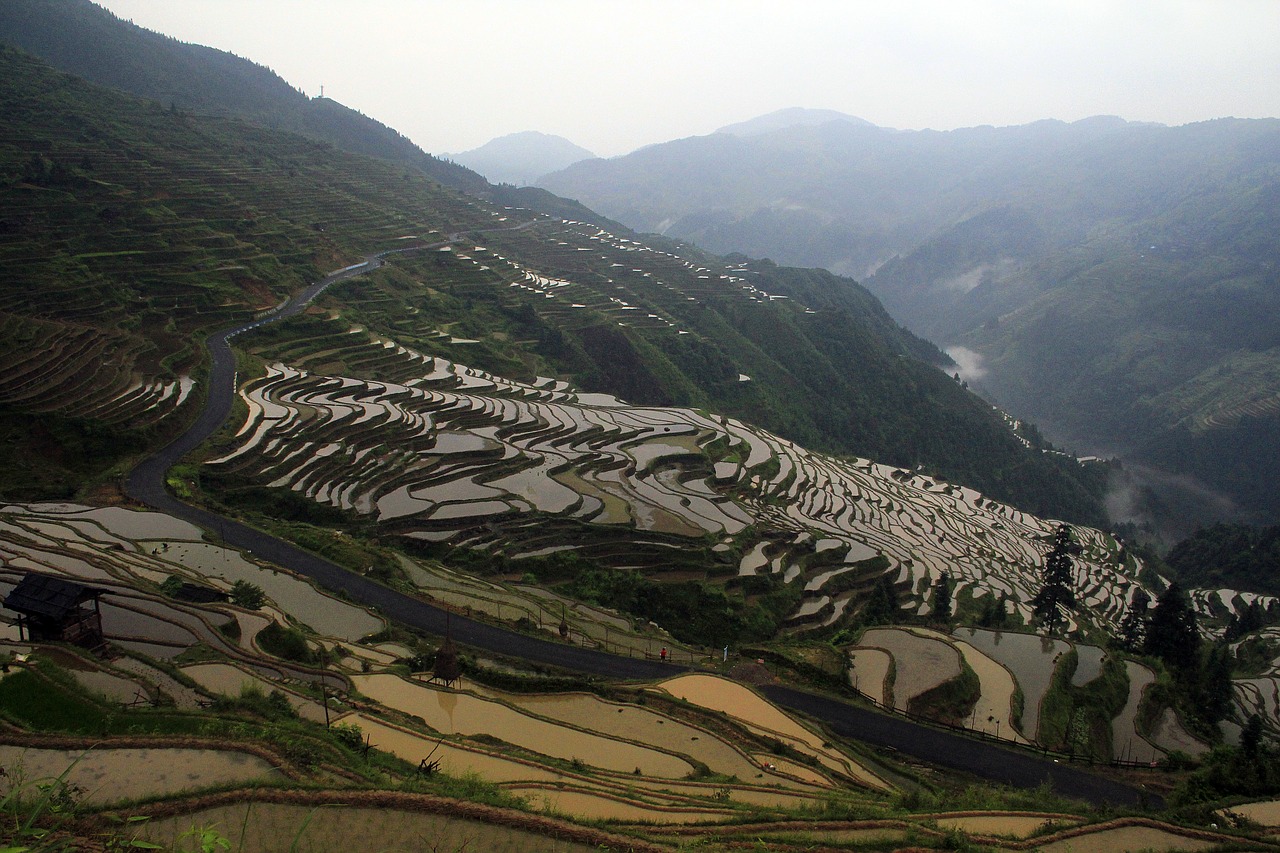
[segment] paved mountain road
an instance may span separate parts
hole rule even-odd
[[[447,620],[455,641],[479,649],[593,675],[627,679],[653,679],[686,671],[681,665],[617,655],[532,637],[459,615],[447,616],[445,611],[350,572],[325,559],[261,531],[178,500],[166,490],[166,473],[177,461],[212,436],[229,416],[236,389],[235,361],[229,342],[235,336],[298,314],[329,286],[380,267],[386,254],[441,248],[459,239],[450,234],[445,241],[384,252],[326,276],[268,314],[243,325],[211,334],[205,341],[211,357],[207,396],[202,411],[187,431],[127,474],[123,490],[134,500],[222,535],[223,541],[375,608],[391,620],[437,635],[444,635]],[[1014,786],[1034,788],[1047,780],[1056,792],[1097,803],[1161,805],[1160,798],[1068,766],[787,687],[770,685],[762,691],[778,704],[826,722],[837,734],[895,749],[922,760]]]

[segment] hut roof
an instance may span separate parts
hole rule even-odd
[[[107,590],[89,587],[58,577],[27,573],[4,600],[4,606],[20,613],[57,620],[61,620],[85,601],[93,600]]]
[[[448,684],[459,679],[462,674],[461,664],[459,660],[457,647],[447,635],[445,641],[437,651],[433,675],[433,679],[438,679]]]
[[[216,589],[202,585],[184,582],[174,595],[177,599],[194,603],[200,603],[204,604],[229,601],[230,596],[226,593]]]

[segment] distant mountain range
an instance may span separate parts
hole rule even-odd
[[[1280,468],[1280,286],[1280,121],[1224,119],[1177,127],[1133,123],[1114,117],[938,132],[886,130],[840,114],[783,111],[712,134],[654,145],[619,158],[581,162],[539,183],[636,229],[695,241],[713,251],[738,251],[788,264],[820,266],[860,278],[907,327],[945,347],[959,346],[977,369],[964,377],[1013,412],[1042,424],[1054,440],[1088,451],[1121,455],[1209,485],[1259,520],[1280,518],[1280,494],[1271,488]]]
[[[477,148],[464,152],[442,156],[477,172],[492,182],[518,185],[532,184],[544,175],[561,170],[581,160],[593,159],[596,155],[564,138],[535,131],[525,131],[496,138]]]

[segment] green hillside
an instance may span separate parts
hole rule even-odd
[[[87,0],[8,0],[0,6],[0,40],[18,47],[84,79],[130,93],[169,108],[202,115],[236,116],[271,129],[295,132],[331,144],[343,150],[405,164],[443,184],[503,205],[522,205],[553,214],[609,223],[584,207],[533,187],[494,186],[470,169],[426,153],[399,132],[329,98],[310,98],[267,68],[221,50],[183,42],[133,25]]]

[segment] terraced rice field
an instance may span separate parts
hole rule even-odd
[[[1209,752],[1210,747],[1189,733],[1182,724],[1175,709],[1167,708],[1162,714],[1152,732],[1150,739],[1161,749],[1167,752],[1178,751],[1194,757],[1199,757]]]
[[[360,712],[339,717],[338,722],[358,724],[375,748],[386,751],[415,764],[424,760],[440,761],[441,771],[454,775],[477,775],[544,808],[587,819],[642,820],[677,823],[724,819],[737,813],[724,807],[726,803],[763,808],[812,808],[824,801],[831,782],[820,777],[823,787],[805,784],[785,773],[771,773],[746,762],[744,781],[709,783],[671,780],[630,772],[601,772],[586,761],[569,770],[539,762],[544,759],[503,756],[489,747],[465,744],[399,727]],[[679,738],[675,746],[697,759],[708,754],[708,750],[697,742]],[[651,731],[630,731],[631,736],[639,734],[649,739]],[[599,729],[608,729],[613,724],[602,721]],[[661,741],[665,735],[659,733],[653,740]]]
[[[209,692],[233,698],[239,697],[248,689],[260,689],[264,694],[281,689],[277,682],[229,664],[219,663],[192,664],[181,668],[183,673]],[[300,695],[293,691],[281,690],[291,706],[302,718],[322,723],[325,719],[324,710],[320,703]]]
[[[1222,837],[1215,839],[1199,837],[1153,826],[1125,826],[1084,833],[1044,844],[1036,848],[1043,853],[1128,853],[1132,851],[1199,851],[1217,847],[1229,839]]]
[[[199,789],[274,778],[277,774],[270,763],[255,755],[226,750],[167,748],[123,748],[101,747],[85,750],[42,749],[0,745],[0,762],[10,778],[30,782],[58,777],[66,771],[66,781],[83,789],[86,802],[98,804],[191,791]]]
[[[107,590],[102,600],[103,628],[108,638],[123,646],[159,658],[171,658],[199,642],[232,658],[255,659],[259,653],[252,644],[253,636],[272,618],[282,623],[288,615],[298,614],[325,639],[352,643],[352,664],[359,667],[364,649],[353,641],[383,629],[385,622],[362,608],[327,595],[290,574],[247,560],[243,554],[201,541],[201,530],[161,513],[142,512],[115,507],[93,508],[72,504],[11,505],[0,508],[0,555],[6,564],[0,570],[0,590],[7,592],[26,570],[62,576]],[[172,576],[227,592],[234,580],[244,579],[263,587],[274,600],[259,614],[224,605],[198,605],[140,591],[153,588]],[[218,628],[233,619],[242,626],[239,640],[231,640]],[[370,651],[370,663],[388,663]]]
[[[560,721],[583,729],[621,738],[636,740],[674,753],[686,755],[707,765],[713,773],[746,780],[755,777],[760,771],[757,763],[742,751],[705,730],[639,706],[606,701],[590,694],[519,695],[496,694],[510,704],[540,716]],[[769,773],[769,778],[761,784],[779,784],[812,789],[807,785],[796,785],[783,777]]]
[[[983,813],[977,814],[968,813],[953,815],[939,815],[934,818],[938,827],[944,829],[958,829],[968,834],[977,835],[1024,839],[1051,822],[1058,825],[1075,823],[1079,820],[1075,816],[1022,813]]]
[[[1136,730],[1136,719],[1143,692],[1155,681],[1155,675],[1149,668],[1131,661],[1125,662],[1130,688],[1129,696],[1123,711],[1112,720],[1113,757],[1120,760],[1156,763],[1163,757],[1164,753],[1152,744]]]
[[[1236,704],[1242,720],[1256,712],[1273,733],[1280,730],[1280,675],[1274,669],[1271,674],[1263,677],[1238,679],[1233,682]]]
[[[1024,706],[1021,723],[1021,732],[1028,740],[1035,741],[1039,726],[1039,711],[1041,702],[1050,685],[1053,672],[1060,658],[1069,648],[1067,643],[1034,635],[969,628],[956,629],[954,636],[967,642],[1005,667],[1013,674],[1024,695]]]
[[[1078,687],[1083,687],[1099,675],[1106,652],[1099,646],[1076,644],[1074,647],[1077,653],[1078,665],[1072,676],[1071,685]]]
[[[882,649],[864,648],[854,648],[849,651],[852,667],[849,676],[851,685],[861,693],[881,705],[885,704],[888,684],[887,680],[893,660],[892,655]]]
[[[1013,702],[1016,684],[1010,671],[966,642],[956,640],[955,644],[968,664],[978,676],[980,681],[980,695],[968,720],[968,727],[973,730],[997,737],[1024,743],[1029,741],[1017,731],[1014,720]]]
[[[1232,806],[1229,811],[1243,816],[1263,826],[1272,827],[1280,826],[1280,800],[1270,800],[1243,804]]]
[[[395,755],[415,765],[425,760],[440,761],[441,772],[458,777],[473,775],[490,782],[542,781],[557,782],[572,778],[572,774],[546,767],[532,761],[504,757],[496,752],[471,745],[456,743],[396,726],[364,713],[353,713],[336,718],[335,722],[358,725],[368,737],[373,748]]]
[[[284,850],[315,853],[351,848],[353,839],[358,839],[361,847],[368,850],[470,850],[497,853],[543,853],[587,853],[600,849],[597,844],[573,841],[497,823],[415,810],[410,803],[403,810],[346,805],[318,806],[269,803],[243,803],[148,821],[138,833],[141,839],[179,849],[181,836],[193,826],[214,827],[242,853],[273,853]]]
[[[946,682],[961,674],[960,655],[956,648],[942,639],[926,636],[908,629],[875,628],[865,631],[859,645],[882,649],[890,654],[897,664],[892,688],[893,708],[905,712],[911,699]]]
[[[890,786],[872,772],[841,752],[828,745],[821,736],[807,728],[745,686],[716,676],[700,674],[689,674],[675,677],[659,683],[658,687],[670,694],[705,708],[723,712],[765,737],[776,738],[800,752],[815,759],[829,770],[876,789],[887,790]],[[777,763],[767,756],[758,756],[762,762]]]
[[[894,709],[905,711],[911,699],[959,675],[961,658],[973,669],[980,681],[980,696],[964,725],[975,730],[1008,740],[1026,743],[1013,724],[1012,709],[1015,681],[1009,670],[970,644],[927,629],[874,628],[865,631],[857,646],[850,648],[849,654],[859,675],[858,689],[881,704],[886,702],[883,691],[872,692],[862,685],[864,680],[876,691],[891,667],[895,675],[891,692]]]
[[[429,727],[444,734],[469,736],[484,735],[496,737],[534,753],[569,761],[578,761],[597,768],[626,774],[639,767],[640,775],[671,779],[683,778],[694,771],[694,766],[680,756],[644,745],[642,736],[627,740],[608,737],[529,715],[502,703],[465,693],[409,681],[391,674],[355,675],[353,681],[360,692],[384,705],[422,718]]]
[[[804,588],[804,599],[794,615],[799,624],[832,623],[845,615],[877,578],[861,566],[879,553],[921,607],[928,583],[946,570],[961,590],[1006,592],[1020,609],[1038,587],[1038,571],[1054,526],[967,490],[871,462],[820,456],[739,421],[690,409],[640,407],[577,393],[555,380],[521,383],[343,328],[344,361],[353,361],[362,347],[375,349],[398,378],[373,380],[312,371],[318,359],[305,355],[269,364],[265,376],[245,383],[240,392],[248,413],[232,446],[206,463],[275,487],[287,487],[319,502],[373,516],[387,532],[501,552],[512,558],[570,548],[606,564],[653,570],[683,565],[702,553],[681,543],[717,543],[740,555],[739,574],[776,573]],[[1099,598],[1091,610],[1103,624],[1119,620],[1117,600],[1133,583],[1114,572],[1114,541],[1100,532],[1080,528],[1082,596]],[[751,532],[764,526],[792,533],[766,541]],[[709,453],[708,447],[724,448],[736,462]]]

